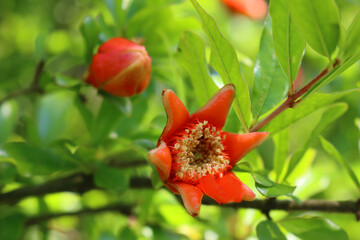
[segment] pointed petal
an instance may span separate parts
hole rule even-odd
[[[191,119],[196,121],[202,121],[207,120],[211,124],[216,127],[220,129],[225,125],[226,119],[235,95],[235,87],[231,84],[227,84],[216,93],[205,105],[193,114],[191,115]]]
[[[213,175],[208,175],[200,179],[198,186],[205,194],[212,198],[220,204],[222,203],[237,202],[242,201],[243,197],[243,188],[244,184],[236,177],[237,176],[230,171],[221,178],[219,179],[214,179]]]
[[[242,186],[243,200],[246,201],[251,201],[255,200],[256,196],[255,194],[247,185],[243,184]]]
[[[167,122],[166,126],[161,135],[159,141],[163,141],[167,142],[176,131],[180,129],[189,119],[189,112],[181,101],[175,94],[174,92],[168,89],[164,89],[162,93],[162,97],[164,106],[167,114]]]
[[[201,202],[203,196],[203,192],[198,188],[195,186],[189,184],[183,183],[175,183],[177,184],[173,184],[173,185],[178,191],[182,198],[184,206],[189,214],[194,217],[198,216],[200,212]]]
[[[239,160],[249,152],[264,142],[269,134],[268,132],[255,132],[251,133],[239,134],[224,132],[225,136],[226,136],[224,142],[225,151],[229,154],[230,160],[230,165],[232,166],[236,164]]]
[[[168,179],[170,174],[172,158],[171,153],[165,142],[161,141],[159,146],[156,148],[148,152],[147,156],[150,162],[156,166],[159,172],[159,174],[162,180]]]

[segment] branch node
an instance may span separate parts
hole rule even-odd
[[[271,216],[270,215],[270,211],[272,210],[276,200],[276,198],[268,198],[268,199],[264,201],[264,204],[261,210],[262,213],[266,216],[268,220],[272,220]]]
[[[356,203],[356,207],[357,207],[355,211],[356,219],[358,221],[360,221],[360,198]]]

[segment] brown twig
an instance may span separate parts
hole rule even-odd
[[[271,219],[268,212],[275,210],[283,210],[288,212],[297,211],[317,211],[326,212],[349,213],[360,211],[360,207],[356,201],[337,201],[315,200],[310,200],[299,203],[287,200],[267,199],[263,200],[258,200],[247,202],[235,203],[220,205],[224,207],[237,209],[241,208],[248,209],[257,209],[261,211],[267,211],[267,216]],[[68,212],[49,214],[31,217],[26,220],[26,225],[29,226],[41,223],[41,222],[60,217],[67,216],[78,216],[86,214],[94,214],[107,211],[114,211],[119,212],[125,215],[132,215],[133,211],[134,205],[127,205],[119,203],[95,209],[84,209],[74,212]],[[202,203],[208,205],[219,205],[208,197],[207,197],[203,199]]]
[[[287,109],[292,108],[295,104],[299,102],[299,100],[298,99],[308,91],[321,79],[329,72],[329,68],[326,69],[322,71],[322,72],[306,85],[304,87],[294,94],[290,96],[277,108],[272,112],[265,118],[257,124],[254,126],[250,128],[250,132],[255,132],[260,130],[277,116]],[[340,64],[340,60],[336,60],[332,67],[334,68],[335,67]]]
[[[29,86],[23,89],[18,90],[11,93],[0,99],[0,105],[9,100],[13,98],[33,92],[40,92],[39,83],[41,75],[42,74],[45,63],[44,61],[40,61],[37,66],[35,72],[32,82]]]

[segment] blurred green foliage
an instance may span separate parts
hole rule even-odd
[[[317,11],[310,22],[305,18],[310,12],[291,3],[289,12],[283,17],[284,1],[271,1],[271,20],[256,21],[230,11],[217,0],[199,0],[200,8],[195,1],[181,0],[13,0],[0,2],[0,239],[234,239],[283,239],[296,236],[301,239],[360,239],[358,225],[353,215],[272,211],[272,222],[257,210],[234,209],[203,205],[199,218],[190,217],[176,197],[162,186],[155,169],[147,162],[146,155],[155,145],[167,121],[161,101],[162,88],[172,88],[192,113],[199,108],[224,83],[233,82],[237,87],[237,102],[231,111],[224,130],[238,132],[249,127],[265,117],[281,103],[297,73],[303,47],[303,41],[307,41],[301,65],[305,77],[299,85],[304,86],[329,65],[329,59],[341,58],[340,64],[317,87],[318,92],[311,91],[299,104],[280,115],[263,129],[273,135],[258,150],[251,152],[235,170],[241,180],[255,190],[259,200],[267,197],[338,200],[358,200],[359,195],[357,187],[360,168],[359,142],[360,136],[360,87],[359,40],[359,2],[354,0],[321,0],[330,7],[323,8],[310,1],[308,7],[315,7]],[[148,89],[143,94],[128,98],[117,98],[95,89],[84,81],[91,58],[100,44],[115,36],[143,39],[145,47],[152,59],[152,78]],[[32,187],[45,185],[59,179],[65,180],[50,187],[46,196],[39,196]],[[13,202],[7,193],[17,189],[28,189],[27,197]],[[279,23],[288,16],[294,17],[291,24],[299,29],[284,33]],[[97,212],[96,209],[117,204],[128,206],[123,209],[116,208]],[[314,24],[327,29],[319,35],[312,33]],[[282,41],[292,44],[293,48],[282,49]],[[337,25],[335,30],[325,28],[334,21]],[[151,178],[152,188],[141,182]],[[333,12],[330,19],[325,16],[327,10]],[[36,78],[36,70],[41,70],[40,78]],[[62,183],[65,187],[53,193]]]

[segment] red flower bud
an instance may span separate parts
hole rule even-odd
[[[151,77],[151,59],[148,55],[145,47],[123,38],[116,37],[109,40],[100,46],[97,54],[94,55],[89,68],[89,74],[86,81],[95,87],[103,90],[115,96],[128,97],[138,94],[144,91],[148,85]]]
[[[265,1],[263,0],[222,0],[223,3],[231,10],[237,13],[243,14],[246,15],[251,18],[256,19],[262,19],[266,16],[267,12],[267,5]]]

